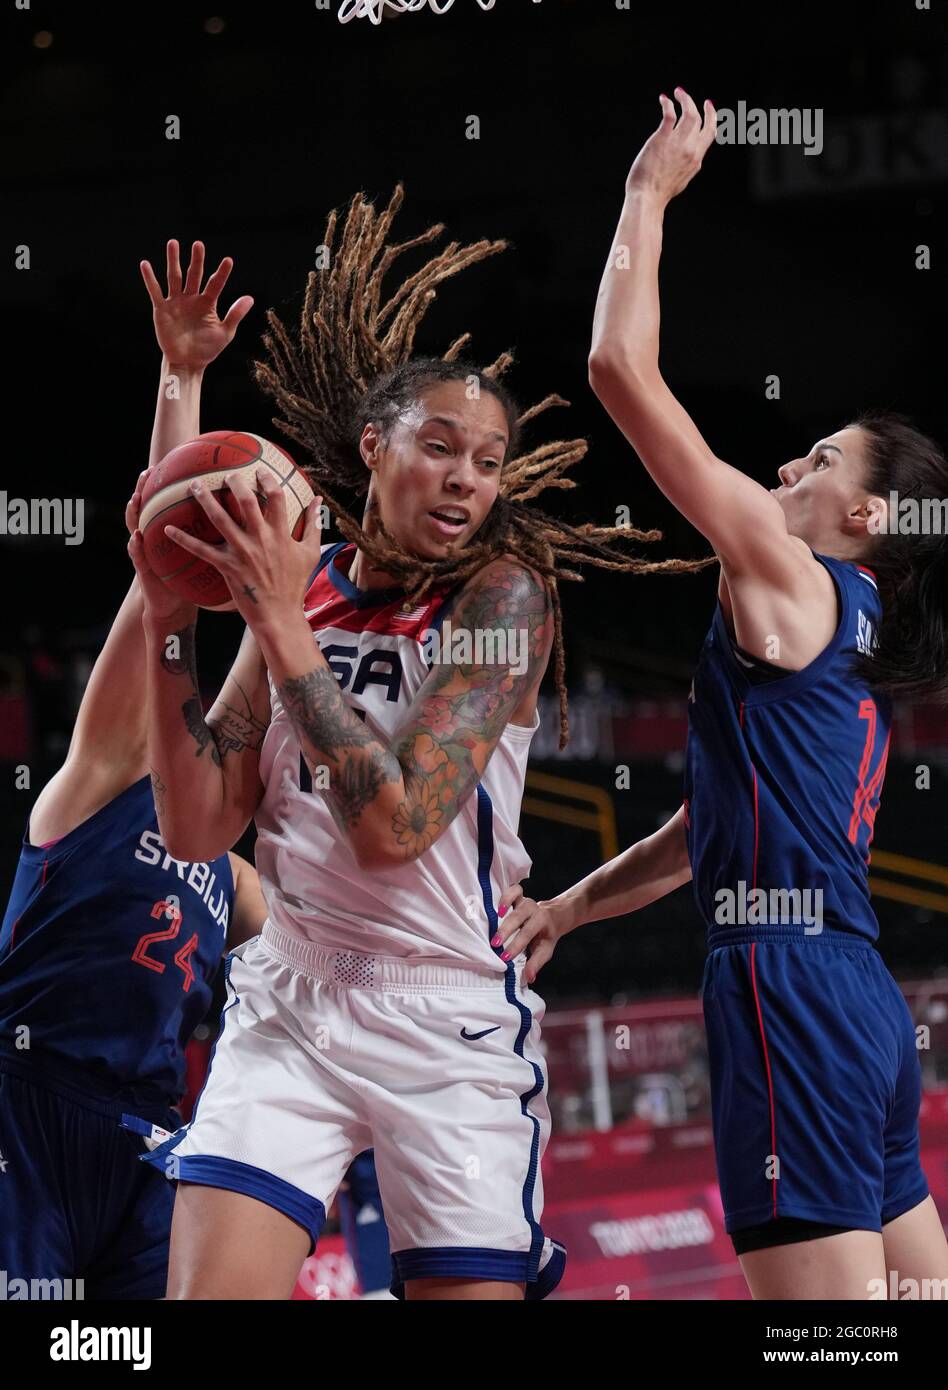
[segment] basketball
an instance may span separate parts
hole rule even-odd
[[[223,481],[227,474],[243,473],[266,507],[265,496],[256,485],[256,470],[265,466],[282,487],[291,534],[298,540],[303,532],[305,508],[314,496],[307,480],[284,449],[261,437],[246,432],[215,431],[202,434],[170,451],[152,471],[143,488],[140,525],[147,561],[156,574],[181,597],[202,607],[212,609],[231,605],[231,596],[224,578],[215,567],[185,550],[165,535],[165,526],[171,524],[209,545],[222,545],[224,540],[188,487],[198,477],[237,522],[241,521],[238,503]]]

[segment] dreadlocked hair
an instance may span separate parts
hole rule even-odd
[[[339,532],[375,565],[399,579],[412,605],[437,583],[460,584],[500,555],[512,556],[542,575],[550,592],[554,621],[554,678],[560,701],[560,749],[568,742],[568,718],[559,580],[583,581],[575,566],[587,565],[629,573],[694,572],[716,561],[647,560],[623,552],[623,544],[661,540],[661,532],[625,526],[569,525],[531,505],[543,490],[575,488],[566,472],[588,452],[585,439],[555,440],[518,455],[522,429],[547,409],[569,403],[553,393],[522,413],[500,379],[514,359],[508,351],[484,369],[459,355],[471,339],[467,332],[455,339],[441,357],[411,357],[416,332],[442,281],[507,248],[508,242],[483,240],[464,246],[453,240],[410,276],[383,303],[381,283],[399,256],[442,235],[441,223],[400,244],[386,245],[392,222],[403,201],[404,187],[399,182],[380,215],[362,192],[352,198],[336,248],[337,210],[329,214],[323,241],[329,268],[308,274],[298,334],[294,339],[272,309],[263,341],[268,360],[254,363],[256,381],[282,412],[272,422],[306,451],[305,473],[331,509]],[[340,493],[367,494],[370,478],[358,446],[365,423],[374,421],[385,443],[400,414],[429,386],[458,380],[497,399],[506,413],[510,432],[497,498],[477,533],[461,549],[449,544],[443,557],[430,559],[411,553],[395,540],[376,511],[371,532],[363,527],[342,502]]]

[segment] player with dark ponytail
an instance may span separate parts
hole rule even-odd
[[[872,658],[860,658],[860,668],[873,689],[895,696],[938,697],[948,692],[948,463],[939,446],[903,415],[873,410],[860,415],[853,426],[862,434],[866,491],[885,499],[887,506],[876,539],[867,548],[867,563],[871,564],[879,584],[883,614]]]
[[[778,469],[779,486],[769,491],[714,454],[662,378],[658,364],[658,274],[664,210],[697,172],[715,134],[715,110],[706,102],[703,120],[688,94],[676,88],[682,114],[662,96],[663,120],[632,166],[596,310],[590,366],[591,385],[664,494],[710,541],[721,564],[717,608],[692,683],[683,806],[667,825],[553,900],[536,904],[515,888],[505,893],[502,937],[508,954],[532,947],[525,980],[533,980],[562,935],[583,923],[637,910],[690,880],[710,937],[702,994],[709,1050],[715,1147],[725,1220],[752,1294],[760,1298],[864,1299],[884,1295],[891,1273],[948,1288],[948,1244],[919,1160],[920,1071],[912,1015],[874,945],[880,931],[870,901],[867,861],[889,748],[892,695],[941,695],[948,686],[946,627],[946,540],[938,521],[948,492],[948,469],[939,448],[902,417],[873,413],[833,433]]]

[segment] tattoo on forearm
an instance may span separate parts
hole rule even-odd
[[[359,758],[351,758],[344,762],[331,783],[330,790],[339,811],[343,827],[350,828],[356,824],[365,808],[373,801],[384,784],[395,779],[394,761],[380,743],[376,748],[367,750],[366,755]]]
[[[200,757],[209,746],[214,764],[220,766],[227,753],[259,748],[267,731],[267,723],[255,715],[248,694],[232,676],[224,689],[229,693],[228,685],[232,685],[236,693],[229,700],[222,697],[218,703],[224,705],[209,718],[205,717],[198,689],[195,642],[195,628],[193,624],[173,636],[178,637],[179,653],[178,657],[169,657],[166,650],[160,658],[161,667],[172,675],[189,675],[193,692],[181,706],[181,713],[187,731],[197,745],[195,756]]]
[[[452,628],[476,631],[518,630],[526,640],[528,658],[526,671],[518,675],[506,663],[484,666],[443,663],[433,668],[418,717],[404,732],[393,750],[403,770],[406,795],[392,819],[393,834],[409,861],[425,851],[454,817],[482,775],[491,750],[528,688],[539,683],[548,658],[553,627],[552,605],[546,585],[523,566],[514,563],[494,567],[490,577],[463,596],[452,616]]]
[[[378,741],[363,721],[359,719],[342,695],[337,678],[331,670],[319,667],[298,678],[289,678],[280,687],[280,694],[288,715],[295,726],[309,739],[313,746],[331,761],[337,760],[340,753],[351,748],[362,748]]]
[[[218,767],[221,763],[221,757],[211,729],[206,722],[200,698],[196,695],[185,701],[181,708],[186,728],[197,744],[196,757],[200,757],[206,747],[210,746],[212,759]]]
[[[218,760],[222,760],[229,751],[239,753],[247,749],[256,750],[260,748],[267,731],[267,724],[254,714],[251,702],[245,691],[231,675],[229,682],[236,690],[242,708],[220,696],[224,709],[205,721],[215,742]]]
[[[451,617],[453,630],[517,633],[527,653],[526,669],[503,662],[491,665],[446,660],[433,668],[414,716],[391,747],[374,735],[346,700],[333,673],[320,667],[279,687],[284,706],[305,748],[306,757],[330,764],[330,788],[325,792],[332,816],[343,831],[350,831],[386,783],[402,783],[405,793],[391,819],[391,832],[407,862],[424,853],[450,823],[482,775],[493,747],[527,690],[539,684],[550,652],[553,628],[552,602],[544,582],[516,561],[491,565],[490,572],[463,594]],[[517,643],[508,641],[507,651],[517,651]]]
[[[164,670],[173,675],[190,675],[196,689],[197,685],[195,635],[195,624],[192,623],[178,632],[169,634],[160,658],[160,664]],[[168,648],[173,642],[180,654],[174,657],[168,655]]]
[[[330,785],[326,792],[335,819],[344,830],[355,825],[364,810],[385,783],[401,779],[401,769],[391,751],[367,726],[347,702],[332,671],[318,668],[301,677],[287,679],[280,687],[280,695],[287,713],[298,733],[330,766]]]
[[[163,815],[165,808],[165,800],[167,789],[166,784],[163,783],[158,772],[152,768],[150,774],[153,796],[157,814],[159,818]]]

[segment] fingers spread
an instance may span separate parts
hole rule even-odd
[[[199,292],[204,265],[205,249],[203,243],[199,241],[195,241],[192,246],[191,258],[183,290],[187,294],[195,294]]]
[[[264,526],[264,521],[259,494],[241,473],[227,474],[222,484],[229,490],[237,501],[243,527],[249,534],[260,535]],[[231,526],[237,527],[223,507],[221,508]],[[259,486],[259,470],[256,478]],[[222,534],[226,535],[222,528]]]
[[[243,533],[241,528],[214,495],[200,479],[194,479],[189,485],[189,491],[202,507],[212,524],[226,541],[228,546],[239,547]],[[170,528],[165,527],[167,535]],[[180,529],[172,527],[176,532]]]
[[[203,293],[211,307],[215,307],[219,296],[229,276],[234,264],[233,259],[226,256],[208,280]]]
[[[149,261],[143,259],[140,263],[140,268],[147,291],[154,307],[159,307],[164,301],[164,296],[159,282]]]
[[[262,513],[266,523],[280,535],[289,530],[284,492],[282,487],[265,466],[258,466],[255,472],[257,486],[266,498],[265,509]],[[258,512],[262,509],[258,504]]]
[[[231,553],[226,545],[214,546],[201,541],[172,524],[165,524],[163,533],[173,542],[193,555],[210,563],[223,572]]]
[[[253,306],[254,302],[253,296],[241,296],[230,308],[222,322],[228,331],[233,334],[241,321]]]
[[[176,294],[180,293],[182,282],[178,242],[174,239],[170,239],[167,244],[167,284],[169,297]]]

